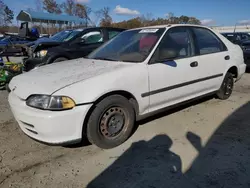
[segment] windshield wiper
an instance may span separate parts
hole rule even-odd
[[[114,61],[119,61],[117,60],[108,58],[98,57],[96,58],[94,58],[92,59],[101,60]]]

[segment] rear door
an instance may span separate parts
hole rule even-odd
[[[200,27],[191,27],[196,48],[195,53],[195,55],[199,57],[198,61],[199,71],[197,73],[202,80],[203,90],[206,92],[211,92],[216,90],[220,88],[224,75],[224,73],[227,68],[228,61],[230,61],[230,56],[226,46],[225,45],[220,39],[217,35],[210,30],[206,28]]]

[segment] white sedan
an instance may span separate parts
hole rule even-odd
[[[209,94],[214,94],[221,99],[228,99],[232,92],[234,83],[241,78],[246,69],[241,48],[233,44],[221,35],[208,28],[195,25],[165,25],[134,29],[123,32],[93,52],[85,58],[57,63],[40,67],[27,73],[14,77],[10,83],[9,103],[14,116],[23,132],[35,140],[50,144],[60,145],[80,142],[82,138],[86,136],[90,142],[101,148],[110,148],[118,146],[127,140],[132,132],[136,121],[172,106]]]

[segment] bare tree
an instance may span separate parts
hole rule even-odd
[[[55,0],[43,0],[43,9],[50,13],[61,14],[62,12],[60,7]]]
[[[74,14],[74,10],[76,5],[76,1],[74,0],[65,0],[67,1],[63,2],[61,6],[65,13],[69,15],[73,15]]]
[[[102,17],[100,23],[101,26],[108,27],[112,25],[112,17],[110,15],[110,8],[108,7],[104,7],[104,8],[100,10],[101,15]]]
[[[100,21],[100,20],[102,17],[102,11],[100,10],[92,12],[94,13],[92,20],[93,25],[97,26]]]

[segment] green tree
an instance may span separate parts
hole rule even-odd
[[[191,24],[201,25],[201,21],[198,19],[194,17],[189,17],[189,19],[188,23]]]
[[[114,23],[112,23],[112,26],[115,27],[125,28],[127,29],[140,27],[157,25],[176,24],[184,23],[195,24],[201,24],[200,21],[201,20],[196,19],[198,18],[185,16],[177,17],[172,14],[174,13],[169,13],[167,17],[167,18],[159,18],[155,19],[150,17],[152,16],[144,16],[136,18],[135,18],[125,21]]]
[[[183,15],[179,17],[179,23],[186,24],[189,22],[189,17],[187,16],[183,16]]]

